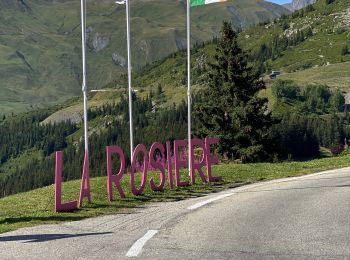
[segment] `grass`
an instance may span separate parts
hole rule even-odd
[[[114,191],[114,202],[108,202],[106,194],[106,177],[91,178],[91,189],[92,203],[84,205],[81,209],[68,213],[53,213],[54,198],[53,200],[54,190],[53,185],[28,192],[7,197],[0,199],[0,233],[6,232],[20,228],[43,224],[56,223],[67,221],[73,221],[95,216],[130,212],[133,208],[144,205],[149,202],[170,201],[176,201],[193,197],[199,197],[209,193],[214,192],[241,185],[255,182],[287,177],[298,176],[325,170],[350,166],[349,154],[343,156],[300,162],[266,163],[250,164],[222,164],[213,167],[213,174],[219,176],[223,176],[224,182],[204,184],[199,182],[193,186],[177,188],[172,192],[167,186],[163,192],[152,192],[147,184],[143,196],[132,196],[129,187],[129,175],[124,176],[122,184],[126,193],[126,199],[120,199],[115,188]],[[76,200],[79,194],[80,180],[63,183],[63,201]],[[157,173],[149,173],[148,180],[151,176],[157,178]],[[185,179],[188,178],[184,171],[181,176]],[[140,178],[137,179],[139,184]]]
[[[270,44],[274,36],[295,34],[298,30],[302,30],[309,27],[313,31],[313,35],[307,37],[304,41],[293,46],[289,46],[280,56],[275,59],[268,60],[267,64],[270,69],[276,69],[280,70],[284,73],[295,72],[286,77],[293,79],[295,77],[308,83],[308,79],[313,79],[317,82],[322,79],[325,83],[335,87],[339,85],[346,87],[349,81],[343,74],[341,78],[337,78],[342,69],[345,65],[340,65],[337,69],[338,63],[350,61],[350,55],[341,56],[341,51],[344,46],[350,44],[349,26],[345,23],[349,12],[345,11],[350,7],[349,1],[343,0],[338,0],[327,6],[324,1],[318,1],[314,6],[315,11],[306,12],[304,16],[277,20],[266,25],[260,25],[249,28],[240,34],[240,43],[245,49],[257,51],[263,43]],[[303,70],[308,72],[307,78],[303,80]],[[323,74],[319,80],[317,73],[320,72]],[[334,63],[335,67],[327,66]],[[313,70],[308,70],[308,68],[316,68]]]
[[[304,86],[314,83],[327,85],[333,89],[337,89],[348,92],[350,84],[350,62],[345,62],[343,63],[331,64],[331,65],[313,68],[308,69],[301,71],[290,73],[283,74],[278,78],[285,80],[292,80],[299,84],[299,85]]]

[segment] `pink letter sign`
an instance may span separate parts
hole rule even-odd
[[[73,201],[62,204],[61,199],[61,195],[62,189],[61,191],[62,175],[62,153],[63,152],[60,151],[56,152],[56,157],[55,176],[55,212],[70,211],[77,209],[77,201]]]
[[[159,182],[158,184],[153,177],[149,180],[150,186],[153,191],[163,191],[166,179],[166,167],[167,171],[168,183],[171,190],[174,188],[172,165],[174,164],[175,172],[175,183],[177,187],[188,186],[190,183],[195,184],[196,170],[202,182],[214,182],[221,181],[222,177],[212,175],[212,165],[220,163],[218,157],[210,153],[211,145],[215,145],[219,142],[219,138],[206,138],[205,140],[195,139],[191,139],[191,147],[188,148],[188,153],[185,152],[188,145],[188,140],[175,140],[172,155],[171,142],[166,142],[166,150],[162,143],[156,142],[152,144],[149,153],[143,144],[137,145],[132,156],[130,176],[130,188],[133,195],[142,195],[147,181],[148,169],[159,170]],[[55,212],[66,211],[72,211],[82,206],[82,202],[84,198],[91,200],[90,189],[89,162],[88,152],[85,153],[79,201],[73,201],[62,204],[61,200],[62,186],[62,152],[56,152],[55,181]],[[109,201],[113,201],[113,182],[116,187],[121,198],[125,198],[126,196],[121,183],[125,170],[125,156],[123,151],[120,147],[115,145],[106,147],[107,167],[107,192]],[[187,168],[188,158],[191,158],[191,165],[189,170],[190,176],[190,181],[181,181],[181,177],[185,178],[185,176],[181,176],[180,169]],[[118,155],[120,162],[120,167],[118,173],[113,174],[113,155]],[[141,183],[139,187],[135,187],[135,177],[136,171],[142,171]],[[202,149],[202,156],[195,162],[194,149],[196,147]],[[143,154],[143,163],[138,162],[138,155]],[[203,167],[206,167],[207,179],[203,172]],[[165,151],[167,157],[165,160]]]
[[[207,182],[202,170],[202,166],[203,168],[205,166],[206,152],[205,143],[203,140],[197,139],[192,139],[191,142],[192,149],[191,150],[191,159],[192,165],[190,172],[191,180],[192,184],[195,184],[195,170],[197,170],[202,182]],[[194,150],[195,146],[199,146],[202,150],[202,156],[200,161],[198,162],[195,161],[194,154]]]
[[[188,186],[190,182],[186,181],[181,181],[181,179],[180,168],[188,166],[187,165],[187,160],[185,160],[179,156],[179,148],[187,147],[185,146],[188,144],[186,140],[175,140],[174,143],[174,158],[176,183],[176,186],[179,187]],[[184,155],[181,153],[180,151],[180,155]]]
[[[109,146],[106,148],[107,156],[107,192],[109,200],[112,201],[113,199],[112,183],[114,183],[119,193],[122,198],[125,198],[125,194],[122,188],[121,184],[121,180],[123,177],[124,172],[125,168],[125,158],[124,154],[122,150],[119,146]],[[114,175],[112,173],[112,155],[115,154],[119,155],[120,161],[120,168],[118,174]]]
[[[206,138],[205,141],[206,155],[207,173],[209,182],[217,182],[222,180],[222,176],[218,177],[212,176],[211,165],[213,164],[217,164],[219,163],[219,159],[215,155],[211,155],[210,150],[210,145],[219,143],[220,138]]]
[[[164,159],[165,155],[165,149],[163,145],[161,143],[157,142],[155,143],[153,143],[150,149],[149,156],[149,162],[150,166],[156,169],[159,169],[160,173],[160,182],[159,186],[156,185],[153,178],[150,179],[150,185],[152,190],[155,191],[162,191],[164,187],[165,181],[165,171],[164,167],[160,161],[155,158],[154,158],[156,150],[159,150],[161,154],[161,160]]]
[[[84,161],[82,177],[81,183],[81,187],[79,199],[79,207],[82,207],[83,199],[86,198],[87,198],[89,203],[91,202],[90,187],[89,167],[89,158],[88,151],[85,151]]]
[[[172,164],[171,149],[171,145],[170,141],[168,141],[166,142],[167,158],[168,176],[168,183],[171,191],[172,189],[173,191],[173,181]]]
[[[148,153],[146,147],[142,144],[138,144],[140,145],[137,145],[133,153],[132,160],[130,176],[130,182],[131,190],[134,195],[142,195],[147,179],[148,161],[149,163]],[[143,154],[143,161],[142,177],[141,186],[137,189],[135,186],[135,173],[137,169],[136,170],[137,157],[140,152],[144,153]]]

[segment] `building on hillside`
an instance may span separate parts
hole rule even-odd
[[[281,73],[281,72],[276,70],[272,70],[270,76],[269,74],[270,79],[276,79],[278,75],[279,76]]]

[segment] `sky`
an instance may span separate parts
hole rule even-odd
[[[283,4],[292,2],[292,0],[269,0],[267,1],[279,4]]]

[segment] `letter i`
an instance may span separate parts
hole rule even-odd
[[[167,159],[168,175],[168,183],[171,190],[174,188],[173,182],[172,165],[171,149],[171,145],[170,141],[167,141],[166,143],[167,155]]]

